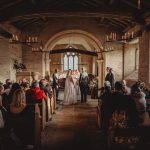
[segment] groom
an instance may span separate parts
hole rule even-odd
[[[88,75],[86,71],[85,72],[85,68],[82,68],[81,71],[79,80],[79,84],[81,93],[81,103],[86,103],[87,102],[87,98],[88,84]]]

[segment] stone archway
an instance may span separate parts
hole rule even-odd
[[[44,48],[48,50],[52,50],[57,42],[58,41],[64,38],[67,38],[75,36],[77,37],[81,37],[85,39],[89,42],[89,44],[93,46],[94,47],[94,51],[99,52],[101,52],[103,48],[103,47],[100,41],[95,36],[88,32],[81,30],[75,29],[77,30],[65,30],[57,33],[48,40],[44,47]],[[97,61],[98,69],[99,82],[99,86],[102,86],[104,77],[103,70],[104,70],[103,57],[102,53],[98,53],[98,59],[101,61]],[[46,66],[46,70],[48,69]]]

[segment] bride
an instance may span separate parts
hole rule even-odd
[[[76,78],[73,76],[73,72],[70,68],[67,73],[65,84],[64,96],[64,100],[63,104],[66,105],[76,104],[77,102],[77,95],[75,87],[76,82]]]

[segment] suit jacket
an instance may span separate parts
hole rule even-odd
[[[53,76],[53,86],[54,88],[57,84],[58,86],[58,73],[54,73]]]
[[[112,73],[107,73],[106,78],[105,76],[105,81],[109,81],[111,85],[111,86],[113,89],[115,85],[115,81],[114,74]]]
[[[88,84],[88,74],[84,72],[85,73],[80,73],[79,83],[81,88],[87,88]]]

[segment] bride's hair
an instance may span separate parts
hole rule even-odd
[[[69,69],[67,73],[66,77],[69,77],[71,74],[71,69]]]

